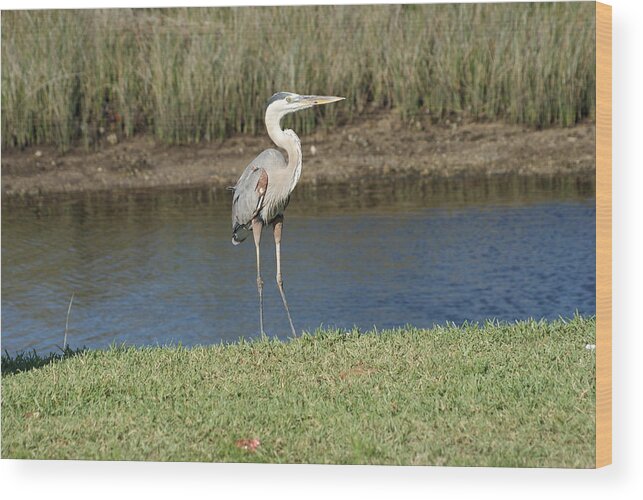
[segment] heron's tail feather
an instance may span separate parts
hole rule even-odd
[[[233,245],[237,245],[244,241],[248,236],[250,232],[246,225],[235,224],[233,229],[232,242]]]

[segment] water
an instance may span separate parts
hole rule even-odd
[[[573,178],[506,178],[490,180],[407,181],[297,189],[286,214],[282,247],[284,282],[297,330],[313,330],[321,325],[380,329],[408,324],[424,327],[448,321],[569,317],[576,312],[595,315],[595,209],[593,180]],[[229,195],[219,190],[185,190],[114,193],[5,201],[2,212],[2,347],[11,353],[32,348],[45,353],[62,344],[69,298],[74,293],[67,338],[73,347],[101,348],[111,343],[150,344],[207,344],[257,335],[258,325],[254,246],[250,240],[235,248],[230,244]],[[269,335],[288,336],[289,328],[274,280],[274,248],[271,232],[264,232],[262,243],[266,329]]]

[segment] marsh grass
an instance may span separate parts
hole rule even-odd
[[[595,318],[576,317],[570,320],[450,325],[425,330],[409,327],[378,332],[323,330],[288,342],[270,339],[204,347],[118,347],[103,351],[85,351],[43,364],[32,357],[33,366],[22,363],[19,370],[6,370],[8,360],[3,359],[2,396],[2,458],[194,461],[420,464],[551,467],[593,467],[595,443],[595,352],[584,347],[595,342]],[[260,443],[254,452],[238,443]]]
[[[330,125],[381,109],[394,109],[409,123],[417,113],[429,113],[436,122],[456,115],[479,120],[499,119],[536,126],[569,125],[585,118],[594,119],[595,80],[594,3],[568,3],[336,6],[229,8],[10,11],[2,12],[2,145],[21,147],[32,144],[55,144],[64,150],[78,139],[91,146],[101,135],[113,132],[125,136],[146,132],[165,143],[188,143],[260,131],[265,98],[280,90],[348,96],[345,103],[316,112],[300,113],[290,120],[304,133],[320,122]]]

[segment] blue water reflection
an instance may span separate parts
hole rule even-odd
[[[288,208],[282,246],[284,279],[296,329],[313,330],[319,326],[384,328],[407,324],[426,327],[448,321],[569,317],[576,311],[586,315],[595,313],[595,210],[593,185],[573,180],[559,184],[514,180],[508,186],[456,183],[451,186],[357,186],[348,190],[303,190]],[[156,344],[206,344],[254,336],[258,330],[254,251],[250,240],[237,248],[230,245],[229,204],[226,194],[204,190],[175,192],[150,192],[42,200],[4,205],[2,217],[2,346],[10,352],[36,348],[39,352],[53,350],[62,343],[69,297],[75,294],[67,335],[72,346],[103,347],[111,343]],[[288,325],[274,281],[274,249],[270,232],[266,232],[262,241],[267,333],[288,336]]]

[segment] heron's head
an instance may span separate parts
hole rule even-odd
[[[274,113],[280,117],[290,113],[306,109],[319,105],[327,104],[345,99],[344,97],[309,95],[303,95],[287,92],[277,92],[267,101],[266,113]]]

